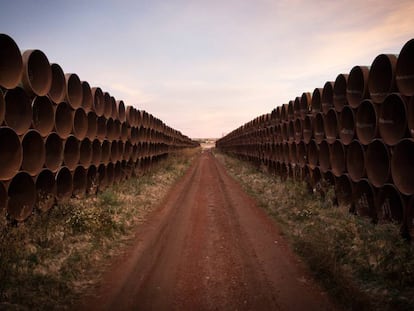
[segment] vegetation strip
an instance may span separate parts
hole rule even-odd
[[[215,155],[225,166],[230,174],[241,183],[245,190],[257,200],[258,204],[268,212],[277,222],[295,250],[309,266],[315,277],[321,281],[327,289],[345,308],[355,310],[414,310],[414,246],[401,239],[397,224],[384,224],[374,225],[367,219],[349,214],[349,206],[335,206],[334,190],[329,188],[316,190],[311,189],[303,182],[290,180],[282,181],[279,177],[266,173],[265,168],[259,169],[251,164],[216,151]]]
[[[0,310],[35,310],[68,309],[79,301],[80,297],[92,290],[112,258],[122,250],[134,236],[135,229],[160,202],[170,188],[186,171],[200,149],[186,149],[170,154],[168,158],[142,176],[124,181],[99,194],[82,198],[72,198],[65,203],[56,206],[44,214],[37,213],[23,223],[19,223],[17,227],[5,222],[0,225],[1,234],[0,243]]]

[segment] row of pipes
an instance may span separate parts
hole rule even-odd
[[[31,215],[35,207],[44,212],[51,208],[55,203],[73,195],[80,196],[97,191],[129,177],[138,175],[147,170],[174,150],[197,146],[198,144],[145,111],[138,110],[131,106],[126,106],[122,100],[117,100],[99,87],[92,87],[73,73],[64,73],[61,67],[54,63],[50,64],[45,54],[39,50],[28,50],[21,52],[13,39],[5,34],[0,34],[0,206],[0,211],[10,219],[22,221]]]
[[[267,166],[270,171],[285,178],[293,178],[306,181],[313,187],[328,183],[335,187],[336,196],[341,203],[350,205],[350,210],[356,214],[369,217],[375,222],[395,221],[401,223],[403,234],[409,234],[413,227],[414,203],[414,38],[403,46],[399,55],[381,54],[376,57],[370,66],[354,66],[348,74],[340,73],[334,81],[327,81],[322,88],[315,88],[313,92],[305,92],[300,96],[274,109],[271,113],[260,116],[233,131],[216,142],[216,146],[224,152],[230,153],[257,164]]]

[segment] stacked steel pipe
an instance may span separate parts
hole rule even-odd
[[[283,178],[292,177],[304,180],[312,185],[324,182],[333,184],[339,201],[351,205],[351,211],[359,215],[371,217],[374,222],[394,221],[401,223],[402,232],[406,235],[412,234],[414,210],[414,38],[404,45],[399,55],[382,54],[377,56],[370,66],[354,66],[348,74],[340,73],[333,82],[327,81],[323,88],[315,88],[312,94],[306,92],[294,100],[275,108],[271,113],[260,116],[238,128],[216,142],[216,146],[223,151],[260,165],[264,165]]]
[[[80,197],[86,193],[94,193],[98,190],[147,170],[154,164],[176,149],[199,145],[145,111],[140,111],[115,98],[98,87],[92,87],[73,73],[65,73],[58,64],[50,64],[45,54],[39,50],[28,50],[21,53],[13,39],[4,34],[0,34],[0,208],[2,215],[21,222],[33,213],[34,207],[41,211],[47,211],[58,201],[75,195]]]

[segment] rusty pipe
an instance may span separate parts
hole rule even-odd
[[[97,116],[95,112],[94,111],[90,111],[87,115],[87,120],[88,124],[87,125],[87,130],[86,137],[87,137],[91,140],[95,139],[97,135]]]
[[[338,115],[335,109],[331,108],[326,112],[326,113],[323,118],[325,119],[323,120],[325,135],[326,135],[326,139],[329,144],[333,144],[336,140],[338,136]]]
[[[368,179],[374,186],[378,188],[383,186],[385,183],[389,182],[390,176],[390,153],[389,148],[385,145],[383,141],[379,139],[375,139],[368,145],[365,156],[365,166]]]
[[[39,132],[35,130],[29,130],[22,138],[22,142],[23,158],[21,166],[21,169],[25,171],[32,176],[38,175],[42,169],[45,163],[46,151],[44,142]]]
[[[93,165],[97,166],[100,164],[101,160],[102,146],[101,142],[97,139],[94,139],[92,142],[91,147],[92,151],[91,162]]]
[[[330,147],[330,160],[332,171],[333,174],[337,177],[338,177],[347,172],[346,169],[346,148],[342,143],[340,140],[336,140]]]
[[[110,162],[106,167],[106,180],[107,186],[112,186],[114,182],[114,164]]]
[[[53,132],[52,131],[45,139],[45,167],[55,173],[61,165],[63,161],[63,144],[62,140],[57,133]]]
[[[290,121],[294,119],[294,101],[292,100],[290,100],[287,107],[287,115],[288,121]],[[148,121],[146,125],[147,128],[150,128],[150,123],[152,115],[148,114]]]
[[[80,108],[76,109],[74,113],[73,126],[72,132],[75,137],[80,140],[82,140],[87,136],[88,130],[88,119],[87,115],[85,111],[81,106]]]
[[[97,172],[98,186],[98,190],[102,190],[106,188],[108,186],[107,179],[106,169],[106,165],[102,163],[98,167]]]
[[[374,60],[370,68],[368,80],[368,88],[371,98],[373,102],[378,104],[382,103],[389,94],[397,91],[395,79],[396,66],[397,60],[397,55],[391,54],[379,54]]]
[[[414,64],[413,60],[414,50],[414,38],[405,43],[400,52],[397,60],[396,69],[396,83],[399,91],[402,95],[407,96],[414,96]]]
[[[310,168],[313,169],[317,166],[318,166],[319,152],[319,147],[317,143],[314,139],[312,139],[307,146],[307,155],[308,163]]]
[[[85,111],[87,113],[93,110],[93,97],[91,88],[88,82],[87,81],[83,81],[81,82],[82,88],[82,104],[81,106]]]
[[[321,104],[322,111],[325,115],[329,109],[333,108],[333,94],[334,82],[332,81],[327,81],[324,86],[322,91]]]
[[[401,140],[398,144],[396,144],[393,150],[393,155],[391,161],[391,171],[393,180],[395,185],[402,194],[407,195],[414,195],[414,182],[413,178],[414,174],[414,140],[409,138]]]
[[[363,145],[357,140],[353,140],[348,146],[346,156],[346,165],[349,176],[353,182],[357,182],[366,176],[365,165],[365,149]]]
[[[102,91],[101,88],[97,87],[92,87],[91,90],[93,100],[93,104],[92,109],[96,114],[99,118],[100,117],[104,115],[105,105],[104,96]]]
[[[97,167],[94,165],[92,165],[87,168],[87,173],[86,192],[88,194],[96,194],[97,192],[98,187],[99,183]]]
[[[8,127],[0,127],[0,180],[9,180],[19,171],[23,158],[23,152],[21,143],[17,134],[14,130]]]
[[[7,205],[8,199],[7,190],[6,186],[4,182],[0,181],[0,211],[2,214],[3,216],[5,213],[6,208],[7,210]]]
[[[294,122],[294,140],[297,145],[300,141],[302,141],[303,137],[302,123],[301,119],[296,119]]]
[[[97,126],[96,135],[99,140],[103,141],[107,136],[107,119],[103,116],[101,116],[97,118]]]
[[[23,68],[22,83],[23,87],[28,95],[32,97],[37,96],[46,96],[51,88],[52,80],[52,73],[50,64],[46,56],[42,51],[38,50],[27,50],[22,53],[23,64]]]
[[[309,115],[305,117],[302,123],[303,140],[307,145],[313,137],[313,118]]]
[[[104,140],[102,143],[101,156],[101,162],[105,164],[105,165],[109,163],[110,162],[111,154],[111,144],[108,140]]]
[[[318,144],[322,142],[325,138],[324,120],[323,115],[322,113],[317,113],[313,121],[313,135],[315,140]]]
[[[79,164],[86,168],[91,164],[93,154],[92,151],[92,143],[88,138],[84,138],[80,143],[80,151]]]
[[[335,83],[334,81],[333,96],[333,101],[335,109],[338,112],[342,112],[343,108],[348,105],[347,96],[346,89],[347,91],[347,83],[349,75],[347,74],[339,74],[336,78]]]
[[[48,93],[50,100],[57,104],[63,101],[64,101],[66,94],[66,85],[65,76],[63,70],[58,64],[54,63],[53,62],[50,66],[51,68],[52,80],[50,89]]]
[[[119,161],[117,161],[114,166],[114,183],[116,184],[120,182],[121,182],[122,178],[122,171],[121,162]]]
[[[79,141],[75,136],[71,135],[66,139],[64,143],[64,147],[63,160],[65,166],[71,171],[75,169],[79,162],[80,156],[80,145]]]
[[[44,96],[38,96],[33,99],[32,104],[32,127],[38,131],[42,137],[46,137],[51,131],[52,133],[55,123],[55,112],[53,106],[53,104],[48,97]]]
[[[116,100],[113,96],[110,97],[111,109],[111,115],[110,117],[115,120],[118,119],[118,114]]]
[[[54,206],[57,192],[57,187],[55,177],[52,171],[48,169],[43,169],[35,179],[36,197],[37,197],[36,202],[36,206],[39,211],[43,213],[47,211]]]
[[[315,88],[312,94],[311,109],[312,114],[314,114],[322,112],[322,108],[321,104],[322,98],[323,88]]]
[[[36,190],[34,182],[31,176],[27,172],[21,171],[12,178],[12,179],[8,187],[8,193],[7,212],[10,217],[15,220],[21,222],[28,218],[31,214],[36,201]]]
[[[373,104],[371,100],[363,100],[358,108],[356,115],[356,133],[358,138],[362,144],[366,145],[370,143],[374,138],[378,137],[378,115],[377,108],[375,104]]]
[[[82,106],[83,98],[83,89],[82,84],[78,76],[74,73],[67,73],[66,75],[65,73],[66,87],[66,100],[69,105],[75,110],[81,107]]]
[[[369,72],[369,68],[366,66],[354,66],[351,70],[348,77],[347,90],[347,100],[349,104],[353,109],[357,108],[364,99],[369,99],[368,80]]]
[[[308,92],[303,92],[302,95],[300,99],[299,106],[299,117],[303,120],[307,114],[311,111],[312,99],[312,94]]]
[[[353,186],[351,181],[348,175],[344,174],[340,176],[335,178],[335,194],[337,198],[340,205],[347,205],[351,204],[352,200]]]
[[[106,135],[107,139],[111,141],[115,139],[116,135],[116,133],[114,121],[112,118],[113,117],[111,117],[106,120]]]
[[[290,120],[287,126],[287,130],[288,140],[289,143],[293,143],[295,140],[295,122],[292,120]]]
[[[4,121],[5,125],[9,127],[14,129],[18,135],[23,135],[30,127],[32,120],[32,108],[31,103],[29,98],[23,89],[19,87],[6,91],[4,96],[5,106],[5,114]]]
[[[353,140],[355,136],[355,114],[352,108],[348,106],[344,106],[339,117],[339,137],[344,145],[349,145]]]
[[[21,54],[19,48],[15,42],[12,38],[5,34],[0,34],[0,73],[0,86],[8,89],[12,89],[16,87],[19,83],[21,79],[23,71],[23,62]]]
[[[0,125],[2,125],[4,121],[5,117],[6,110],[6,106],[4,96],[4,94],[1,88],[0,89]]]
[[[104,117],[108,119],[109,118],[112,116],[112,107],[111,96],[108,92],[104,92],[103,96],[104,98],[104,111],[103,113]]]
[[[82,197],[85,195],[87,188],[87,172],[84,166],[80,165],[78,166],[77,166],[73,173],[73,188],[72,192],[74,196],[78,197]]]
[[[407,119],[407,108],[405,100],[400,94],[396,93],[392,93],[386,97],[383,103],[381,104],[379,114],[379,133],[384,142],[390,146],[394,145],[399,142],[402,138],[408,134]]]
[[[71,134],[73,126],[74,120],[74,113],[70,105],[65,102],[61,102],[61,103],[57,105],[55,112],[55,132],[63,139],[65,139]]]
[[[123,101],[121,100],[117,100],[119,101],[116,101],[117,110],[118,114],[118,119],[121,123],[126,121],[126,116],[125,105]]]
[[[307,155],[306,144],[302,141],[296,146],[297,156],[297,161],[299,166],[303,168],[304,167],[306,166],[307,162]]]
[[[57,186],[56,197],[59,203],[71,197],[73,190],[73,181],[71,172],[68,167],[62,166],[56,174],[55,178],[56,180],[56,188]]]

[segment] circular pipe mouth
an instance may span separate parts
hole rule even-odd
[[[99,182],[97,167],[94,165],[92,165],[88,167],[87,172],[87,178],[86,189],[86,193],[91,194],[96,194],[98,188]]]
[[[348,146],[346,154],[346,166],[348,171],[349,177],[353,180],[351,181],[357,182],[361,179],[365,177],[365,151],[363,145],[360,144],[358,140],[353,140]]]
[[[296,164],[297,162],[297,155],[296,144],[290,144],[289,147],[289,162],[292,164]]]
[[[114,121],[112,118],[110,118],[106,120],[106,133],[107,139],[111,141],[115,139],[116,135],[116,131]]]
[[[108,92],[104,92],[104,96],[103,94],[104,100],[104,110],[103,114],[106,119],[110,118],[112,115],[112,103],[111,96]]]
[[[16,87],[19,83],[21,79],[23,70],[23,63],[21,54],[19,49],[16,43],[12,38],[5,34],[0,34],[0,73],[1,71],[0,80],[0,86],[8,89],[12,89]]]
[[[348,106],[344,106],[341,112],[339,119],[339,136],[341,140],[344,145],[349,145],[353,140],[355,136],[355,116],[354,112],[352,108]]]
[[[18,221],[23,221],[28,218],[31,214],[36,201],[36,191],[34,182],[32,178],[28,173],[24,172],[19,172],[14,176],[9,185],[8,190],[8,194],[7,211],[10,217]]]
[[[57,134],[63,139],[65,139],[71,134],[74,122],[74,113],[72,109],[66,102],[61,102],[63,103],[58,104],[56,108],[55,115],[55,129]]]
[[[82,84],[79,78],[76,74],[72,73],[67,73],[69,74],[65,74],[66,86],[67,86],[66,91],[66,99],[69,104],[72,108],[76,110],[82,106],[83,98],[83,89]]]
[[[95,139],[95,138],[97,135],[97,117],[95,112],[91,111],[87,113],[87,122],[88,122],[87,126],[87,130],[86,137],[87,137],[91,140]]]
[[[6,110],[6,106],[3,92],[1,88],[0,89],[0,125],[3,124],[5,118]]]
[[[136,162],[138,157],[138,145],[133,145],[132,150],[131,157],[130,155],[130,160],[133,160],[131,161]]]
[[[298,97],[297,96],[293,102],[294,118],[297,119],[295,118],[300,118],[301,103],[301,99]]]
[[[342,111],[344,107],[348,105],[347,98],[347,92],[346,94],[347,87],[347,83],[349,75],[347,74],[339,74],[336,79],[334,83],[333,94],[333,99],[334,107],[337,112],[341,112]]]
[[[32,122],[32,108],[30,100],[23,89],[19,87],[6,91],[4,96],[5,106],[5,115],[4,120],[6,125],[14,129],[18,135],[22,135],[29,129]]]
[[[81,140],[85,138],[88,132],[88,118],[86,113],[84,109],[82,108],[78,108],[77,110],[76,108],[74,115],[73,128],[73,132],[74,136],[80,140]]]
[[[107,164],[109,163],[111,155],[111,144],[108,140],[104,140],[102,144],[101,160],[102,163]]]
[[[13,129],[6,127],[0,127],[0,163],[3,165],[0,165],[0,180],[8,180],[12,178],[19,170],[23,159],[23,152],[21,144],[19,138],[17,134]]]
[[[361,102],[361,103],[357,111],[356,116],[356,133],[358,138],[362,144],[367,145],[375,138],[378,137],[378,118],[377,107],[373,104],[371,100],[365,100]]]
[[[395,185],[400,192],[405,195],[410,195],[414,194],[414,178],[413,180],[414,172],[414,141],[411,139],[403,139],[394,147],[392,160],[391,161],[391,167],[392,177]]]
[[[386,97],[384,101],[381,105],[378,122],[379,124],[379,132],[381,137],[385,143],[391,146],[397,143],[406,135],[408,131],[407,124],[407,112],[405,100],[397,93],[393,93]]]
[[[344,146],[340,140],[336,140],[331,146],[330,151],[330,160],[332,169],[332,173],[337,177],[341,176],[342,174],[346,173],[346,150]]]
[[[118,119],[118,114],[116,100],[113,96],[110,97],[111,107],[111,115],[110,117],[115,120],[116,119]]]
[[[37,197],[37,201],[36,206],[39,211],[43,213],[47,211],[54,206],[57,192],[57,187],[55,177],[52,171],[47,169],[43,169],[36,178],[35,184]]]
[[[288,162],[289,164],[289,145],[288,143],[284,143],[282,146],[283,156],[283,163],[287,164]],[[148,154],[148,153],[146,150],[144,154],[146,157]],[[145,147],[144,145],[144,149],[145,151]],[[147,145],[146,143],[145,145]]]
[[[338,116],[336,110],[332,108],[327,111],[327,112],[324,116],[324,128],[327,142],[332,145],[336,140],[338,136]]]
[[[347,205],[351,204],[352,200],[352,196],[353,190],[352,183],[347,173],[335,178],[335,193],[338,200],[339,204],[343,205]]]
[[[291,143],[293,143],[295,139],[295,130],[294,121],[290,120],[292,121],[289,121],[287,129],[288,138],[288,142]],[[150,131],[150,136],[148,140],[151,141],[151,133]]]
[[[115,173],[114,170],[114,164],[112,163],[108,163],[108,165],[106,167],[106,178],[107,186],[112,186],[114,182]]]
[[[85,195],[87,187],[87,173],[86,169],[82,166],[77,166],[73,174],[73,195],[77,197],[82,197]]]
[[[124,149],[125,146],[123,142],[119,140],[117,141],[118,155],[118,159],[119,161],[123,159]]]
[[[110,154],[110,162],[114,163],[119,160],[119,152],[118,145],[117,141],[112,141],[111,145]]]
[[[116,101],[117,110],[118,114],[118,120],[121,122],[125,122],[126,120],[126,114],[125,105],[123,101],[121,100],[117,100],[119,101]]]
[[[130,159],[133,148],[132,144],[128,141],[126,142],[125,142],[123,155],[123,159],[127,161]],[[273,156],[273,153],[272,154]]]
[[[35,176],[40,173],[44,165],[46,156],[45,143],[44,145],[43,139],[39,132],[35,130],[30,130],[23,136],[22,140],[23,160],[22,159],[21,169],[25,171],[32,176]]]
[[[32,127],[38,131],[42,137],[46,137],[53,130],[55,122],[55,115],[54,117],[55,112],[53,106],[53,104],[46,95],[41,97],[35,97],[32,103]]]
[[[99,117],[103,116],[105,108],[105,104],[103,92],[102,92],[101,88],[97,87],[95,87],[91,89],[91,90],[93,101],[93,109],[91,110],[95,111],[96,115]]]
[[[294,101],[290,100],[287,107],[287,115],[288,121],[290,121],[294,119]],[[151,127],[150,124],[151,115],[147,114],[148,118],[148,120],[146,124],[146,127],[149,128]]]
[[[24,71],[23,69],[22,83],[23,87],[29,95],[42,96],[46,96],[51,88],[52,82],[52,72],[50,64],[46,56],[42,51],[38,50],[27,50],[22,53],[23,65]]]
[[[102,141],[106,138],[107,134],[107,120],[105,117],[101,116],[97,118],[97,128],[96,135],[98,139]]]
[[[64,154],[63,161],[66,167],[71,171],[75,169],[79,162],[80,156],[80,146],[79,141],[75,136],[71,135],[66,140],[64,144]]]
[[[96,166],[100,164],[101,161],[102,145],[98,139],[94,139],[92,143],[92,152],[91,163]]]
[[[73,189],[73,182],[72,175],[70,171],[67,167],[61,167],[57,173],[55,178],[56,180],[56,186],[57,188],[56,197],[58,201],[62,201],[71,197]]]
[[[55,103],[59,103],[63,101],[64,101],[66,94],[66,85],[65,76],[63,70],[58,64],[54,63],[53,63],[49,66],[51,66],[51,70],[52,78],[51,86],[48,94],[50,99]]]
[[[87,138],[86,138],[82,140],[80,144],[80,155],[79,162],[82,166],[86,168],[91,164],[93,153],[92,149],[92,145],[91,141]]]
[[[52,172],[56,172],[61,165],[63,161],[63,146],[62,139],[55,133],[53,132],[49,134],[45,140],[45,167],[52,171]]]
[[[377,217],[376,212],[376,194],[375,190],[369,180],[365,179],[361,179],[360,181],[355,184],[353,191],[353,196],[354,206],[355,210],[353,212],[358,215],[364,217],[368,217],[376,221]]]
[[[126,122],[127,122],[129,126],[135,126],[135,125],[134,108],[131,106],[127,106],[126,109]]]
[[[7,205],[8,199],[7,189],[4,183],[2,182],[0,182],[0,211],[4,216],[5,212],[3,212],[7,209]]]
[[[114,120],[114,132],[115,138],[113,139],[121,139],[121,122],[118,120]]]
[[[403,221],[405,205],[405,203],[399,192],[393,184],[385,184],[380,190],[378,196],[378,203],[377,210],[378,220],[381,222],[385,222],[394,221],[400,223]]]
[[[294,133],[295,143],[298,144],[301,140],[302,142],[303,136],[302,123],[300,119],[296,119],[294,123]]]
[[[318,144],[322,142],[325,138],[324,119],[322,113],[317,113],[319,114],[316,114],[314,119],[313,122],[313,135],[315,140]]]
[[[304,119],[306,115],[310,112],[312,104],[312,97],[311,93],[307,92],[304,92],[301,97],[300,99],[299,112],[299,117],[302,119]]]
[[[307,152],[305,143],[302,141],[296,146],[297,156],[297,161],[299,166],[303,168],[304,167],[306,166],[307,160]]]
[[[87,81],[83,81],[81,82],[82,88],[82,107],[85,111],[86,112],[90,112],[93,108],[93,99],[91,87]]]
[[[397,59],[397,55],[389,54],[379,54],[374,60],[370,68],[368,80],[368,87],[371,99],[375,103],[382,103],[389,94],[396,91],[395,75]]]
[[[106,167],[105,164],[100,164],[98,167],[97,173],[98,179],[98,189],[103,190],[107,185]]]
[[[123,179],[122,176],[122,171],[121,162],[119,161],[118,160],[115,164],[114,169],[114,183],[118,183]]]
[[[288,104],[283,104],[281,107],[281,121],[285,121],[284,122],[288,121]]]
[[[414,39],[410,39],[412,40],[407,41],[399,54],[396,66],[396,82],[398,89],[400,93],[406,96],[414,96],[414,56],[413,58],[414,52]]]
[[[322,98],[323,88],[315,88],[312,94],[311,109],[312,113],[315,114],[321,112],[322,112],[322,104],[321,106]]]
[[[381,187],[390,180],[390,154],[387,146],[379,139],[374,139],[368,146],[365,156],[365,166],[368,179],[375,187]]]
[[[362,100],[370,98],[369,97],[368,84],[369,68],[365,66],[354,66],[351,70],[348,77],[347,90],[347,99],[350,106],[355,109],[359,106]]]
[[[322,111],[325,115],[329,109],[333,108],[333,94],[334,82],[332,81],[327,81],[324,86],[322,92],[321,105]]]
[[[319,151],[319,147],[315,140],[311,140],[308,145],[307,148],[308,155],[307,156],[308,162],[311,169],[314,169],[317,165],[318,167]]]
[[[323,140],[319,145],[319,166],[322,173],[324,173],[331,169],[330,153],[330,150],[328,142],[325,140]]]

